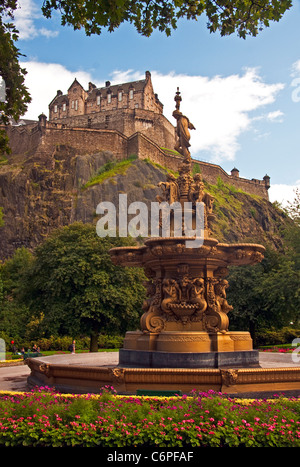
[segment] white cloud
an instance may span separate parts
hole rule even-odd
[[[283,120],[284,113],[282,111],[278,110],[270,112],[267,115],[267,119],[271,121],[272,122],[282,122]]]
[[[300,59],[298,60],[292,64],[291,73],[291,77],[298,77],[300,74]]]
[[[202,151],[210,152],[211,160],[218,162],[225,160],[234,160],[236,153],[239,149],[239,136],[252,127],[257,117],[251,116],[251,112],[275,102],[277,93],[285,87],[282,83],[270,84],[264,83],[257,70],[252,68],[244,70],[243,75],[231,75],[226,77],[218,76],[210,78],[202,76],[192,76],[181,74],[170,73],[166,75],[156,72],[151,72],[153,85],[155,91],[164,104],[164,114],[172,123],[176,123],[172,115],[174,108],[174,96],[178,86],[182,95],[181,111],[188,116],[197,130],[191,132],[191,140],[193,156]],[[130,71],[113,72],[113,81],[120,82],[141,79],[143,74]],[[279,109],[262,116],[258,119],[272,122],[278,121],[283,114]]]
[[[270,189],[269,190],[269,199],[272,203],[273,202],[277,201],[279,203],[284,207],[286,206],[288,201],[291,202],[295,199],[295,191],[297,188],[300,189],[300,180],[297,180],[294,185],[279,184],[271,185]]]
[[[89,81],[91,81],[91,77],[89,73],[79,70],[75,72],[68,70],[63,66],[59,64],[51,63],[50,64],[31,61],[26,62],[21,62],[21,66],[27,70],[27,74],[25,78],[25,84],[29,90],[32,100],[24,117],[30,119],[37,120],[39,116],[42,112],[48,116],[48,106],[57,93],[57,90],[62,90],[65,94],[76,77],[81,84],[86,88]]]
[[[253,123],[251,112],[274,102],[277,93],[283,86],[279,84],[271,85],[263,83],[255,70],[248,69],[241,75],[233,75],[226,77],[216,76],[212,78],[183,76],[165,77],[158,77],[158,82],[164,80],[162,88],[163,94],[170,98],[165,98],[169,108],[165,110],[169,113],[174,107],[171,97],[176,89],[175,85],[179,86],[183,100],[181,105],[183,113],[190,117],[197,130],[192,136],[191,142],[195,153],[206,151],[211,153],[212,159],[216,162],[223,160],[234,160],[236,153],[239,149],[239,136],[252,127]]]
[[[18,7],[14,13],[14,23],[16,27],[19,32],[19,40],[28,40],[33,39],[40,35],[48,37],[55,37],[58,35],[58,31],[52,31],[44,27],[38,28],[35,23],[42,16],[38,6],[34,2],[33,0],[18,0]]]
[[[271,84],[264,83],[256,69],[247,69],[240,75],[232,75],[225,77],[217,76],[210,78],[203,76],[193,76],[171,73],[164,75],[155,71],[151,73],[154,90],[164,105],[164,114],[174,126],[176,122],[172,115],[175,106],[174,97],[178,86],[182,95],[181,111],[190,118],[196,129],[191,131],[191,141],[193,157],[201,156],[201,152],[206,151],[209,155],[210,160],[219,163],[225,160],[234,160],[235,155],[239,148],[239,138],[241,134],[254,126],[257,117],[250,115],[254,111],[274,103],[277,93],[285,87],[281,83]],[[89,73],[81,71],[71,72],[63,66],[58,64],[48,64],[31,61],[22,64],[28,71],[26,83],[32,96],[32,103],[26,117],[36,119],[41,112],[48,113],[48,105],[60,88],[65,93],[75,78],[86,88],[89,81],[93,81],[97,85],[103,85],[104,80],[97,83]],[[112,83],[121,83],[143,79],[145,74],[128,69],[127,71],[114,71],[111,76]],[[262,115],[257,119],[271,122],[279,121],[283,114],[279,109]]]

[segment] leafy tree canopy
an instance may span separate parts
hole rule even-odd
[[[32,254],[25,248],[20,248],[15,251],[13,257],[0,264],[0,334],[1,338],[6,338],[7,342],[10,340],[9,337],[16,339],[23,337],[26,332],[27,323],[31,320],[31,310],[24,304],[16,300],[16,295],[22,282],[22,279],[30,265],[33,259]]]
[[[300,204],[300,191],[296,190],[294,200],[284,209],[286,213],[293,221],[283,231],[284,246],[282,251],[277,251],[267,248],[265,258],[261,263],[254,266],[232,267],[230,272],[229,279],[228,300],[234,307],[230,322],[238,329],[243,326],[249,329],[253,337],[255,337],[255,330],[261,327],[273,327],[277,328],[288,325],[292,322],[298,326],[300,322]]]
[[[18,39],[18,32],[13,23],[13,15],[14,11],[17,7],[17,0],[2,0],[0,3],[0,80],[1,84],[0,103],[0,125],[7,125],[11,119],[17,120],[27,111],[27,104],[32,100],[24,83],[25,80],[26,70],[20,67],[19,61],[20,53],[15,43]],[[9,153],[10,151],[9,142],[5,130],[0,128],[0,154]]]
[[[42,244],[36,249],[32,266],[26,270],[26,275],[23,279],[23,285],[20,289],[20,298],[40,315],[42,311],[44,315],[44,326],[50,334],[91,335],[92,347],[97,340],[100,330],[124,332],[132,326],[137,326],[145,290],[143,284],[145,277],[143,271],[138,268],[124,268],[113,265],[110,258],[109,249],[116,246],[124,246],[133,245],[134,241],[129,238],[109,237],[99,238],[96,233],[95,226],[88,224],[76,223],[55,232]]]
[[[150,36],[155,28],[170,35],[172,30],[176,28],[178,19],[183,18],[197,20],[202,14],[206,14],[208,21],[207,25],[211,33],[219,31],[222,36],[237,32],[238,36],[245,38],[247,34],[256,36],[261,29],[268,27],[271,21],[279,21],[286,10],[292,6],[292,0],[279,1],[275,0],[220,0],[216,1],[208,0],[117,0],[113,2],[106,1],[98,2],[82,0],[44,0],[42,8],[43,13],[46,17],[50,17],[53,10],[60,11],[63,25],[70,25],[77,29],[84,28],[86,34],[101,34],[101,27],[107,27],[109,31],[114,31],[121,23],[126,22],[132,23],[138,32],[145,36]]]

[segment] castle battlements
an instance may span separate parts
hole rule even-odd
[[[140,159],[148,159],[169,169],[177,171],[182,161],[182,155],[174,151],[177,139],[176,129],[163,114],[163,105],[158,98],[153,89],[150,72],[146,71],[144,80],[114,85],[107,81],[104,87],[97,88],[93,83],[89,83],[87,90],[75,79],[65,95],[59,90],[49,105],[49,121],[45,114],[41,114],[37,122],[24,120],[17,123],[13,122],[7,129],[13,154],[41,152],[52,152],[59,144],[75,148],[78,154],[95,153],[105,151],[110,151],[115,159],[121,160],[133,155]],[[192,163],[197,165],[205,181],[211,184],[216,184],[219,178],[224,182],[246,192],[268,199],[268,190],[270,186],[270,178],[267,174],[262,180],[241,178],[238,169],[233,168],[230,175],[218,165],[194,159]]]

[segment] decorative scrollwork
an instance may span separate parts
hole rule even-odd
[[[236,369],[223,369],[219,370],[221,371],[222,384],[228,387],[231,386],[235,385],[237,383],[238,375],[238,370]]]
[[[39,371],[45,375],[45,376],[49,377],[50,375],[50,368],[51,368],[49,364],[44,363],[40,365],[39,366]]]
[[[112,381],[113,385],[117,386],[123,384],[125,381],[125,369],[123,368],[112,368],[111,372],[112,374]]]

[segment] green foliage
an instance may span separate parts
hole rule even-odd
[[[0,265],[0,334],[7,344],[13,339],[19,349],[23,346],[31,347],[34,342],[43,350],[64,350],[70,343],[71,337],[64,338],[59,336],[72,336],[93,335],[95,344],[101,348],[118,348],[122,346],[123,338],[116,335],[116,331],[123,335],[128,328],[137,326],[142,303],[145,292],[143,282],[145,278],[143,272],[137,268],[121,268],[113,265],[108,252],[111,247],[135,244],[132,239],[109,238],[99,239],[93,225],[75,224],[55,232],[33,255],[25,248],[17,249],[13,257]],[[83,348],[92,343],[90,338]]]
[[[20,53],[15,43],[18,39],[18,32],[12,22],[14,12],[17,7],[17,1],[13,0],[5,0],[0,3],[0,76],[4,80],[6,91],[5,100],[0,99],[0,124],[8,124],[11,117],[16,120],[21,116],[27,111],[27,105],[31,100],[27,89],[24,85],[26,70],[20,67],[19,62]],[[10,153],[9,142],[7,136],[4,130],[0,128],[0,154]]]
[[[201,170],[199,164],[195,163],[194,163],[192,167],[192,174],[193,176],[199,173],[201,173]]]
[[[220,0],[222,1],[206,1],[206,13],[208,17],[208,27],[211,32],[219,31],[222,37],[236,32],[238,36],[245,39],[247,35],[257,36],[258,32],[269,26],[271,21],[279,21],[284,13],[292,6],[292,1],[265,0],[257,1],[242,1],[238,0],[234,1]]]
[[[214,206],[213,211],[216,216],[216,220],[213,222],[212,229],[214,236],[220,241],[226,241],[228,232],[232,230],[231,220],[236,218],[238,214],[242,214],[243,202],[238,193],[244,193],[242,190],[226,183],[218,176],[216,185],[209,184],[205,181],[204,184],[207,190],[214,198]]]
[[[181,157],[181,154],[177,151],[174,149],[167,148],[163,147],[160,148],[166,153],[171,155],[175,155]]]
[[[227,293],[228,300],[234,309],[230,316],[230,326],[232,330],[244,329],[250,331],[256,346],[256,330],[262,328],[273,328],[278,329],[292,322],[297,326],[300,321],[300,225],[300,203],[298,191],[294,200],[286,210],[286,216],[290,221],[281,226],[282,246],[281,250],[275,250],[267,246],[265,258],[261,263],[251,266],[231,267],[228,279],[230,286]],[[215,196],[215,212],[218,217],[217,227],[221,233],[229,229],[228,218],[233,207],[237,210],[241,209],[241,203],[229,186],[218,180],[217,186],[209,186],[209,192]],[[253,208],[251,215],[256,216],[258,212]]]
[[[144,162],[153,166],[154,167],[158,168],[160,170],[164,173],[171,173],[176,179],[179,175],[179,172],[173,170],[165,167],[158,163],[156,163],[152,161],[148,158],[143,159]]]
[[[300,275],[299,270],[294,269],[294,264],[286,255],[267,249],[264,260],[260,263],[254,266],[243,266],[230,268],[230,273],[228,279],[230,285],[227,295],[230,304],[235,308],[230,318],[231,327],[247,329],[252,333],[252,337],[255,337],[255,329],[259,327],[267,327],[274,326],[277,328],[287,325],[292,321],[296,323],[300,320],[299,311],[300,307],[299,284]]]
[[[268,346],[278,346],[278,345],[290,348],[292,344],[293,340],[300,337],[300,329],[296,327],[287,326],[279,329],[277,329],[274,327],[268,328],[264,328],[260,329],[256,334],[257,344],[259,347]]]
[[[105,164],[98,170],[97,174],[92,177],[81,189],[85,189],[91,186],[102,183],[106,180],[120,174],[124,175],[128,169],[132,165],[132,161],[134,161],[137,157],[134,155],[122,161],[110,161]]]
[[[57,336],[41,337],[42,333],[37,333],[33,336],[27,337],[27,326],[25,322],[27,318],[24,312],[23,316],[23,330],[20,325],[19,334],[15,333],[13,328],[9,328],[9,335],[3,331],[0,331],[0,338],[4,339],[8,351],[10,351],[11,346],[10,344],[13,339],[19,353],[23,346],[25,350],[32,349],[34,344],[41,349],[40,350],[44,355],[44,352],[58,353],[63,352],[69,352],[69,347],[75,337],[76,345],[76,352],[87,351],[90,349],[90,337],[75,336]],[[115,350],[120,349],[123,345],[124,337],[120,335],[100,334],[98,337],[98,348],[104,350]]]
[[[26,333],[26,325],[31,319],[32,314],[29,308],[23,303],[18,301],[17,296],[18,289],[22,283],[22,279],[23,275],[31,263],[33,258],[31,253],[25,248],[17,249],[13,257],[4,263],[0,263],[0,333],[7,343],[13,338],[15,341],[24,337]]]
[[[45,334],[61,335],[66,334],[71,335],[88,334],[98,336],[99,330],[124,332],[129,327],[136,325],[145,291],[143,286],[144,274],[139,268],[124,268],[113,265],[110,258],[109,249],[113,247],[133,245],[134,241],[129,238],[114,238],[110,237],[98,238],[94,225],[76,223],[55,232],[41,245],[36,249],[31,267],[27,269],[26,274],[19,289],[19,296],[28,306],[38,314],[43,310],[43,327]]]
[[[291,259],[289,252],[283,253],[267,249],[264,260],[259,264],[252,266],[231,267],[228,279],[230,286],[228,290],[227,297],[234,310],[230,317],[231,329],[249,329],[253,338],[256,339],[256,330],[262,327],[269,328],[273,326],[278,329],[283,326],[287,326],[290,322],[299,323],[300,319],[300,292],[299,288],[300,280],[300,273],[299,269],[296,265],[296,261]]]
[[[293,201],[288,203],[287,207],[284,210],[287,216],[294,221],[288,225],[290,226],[284,231],[285,236],[286,244],[287,251],[290,257],[295,263],[295,266],[299,271],[300,267],[300,190],[296,188],[295,193],[295,197]]]
[[[224,0],[213,1],[209,0],[159,0],[155,2],[144,0],[137,2],[133,0],[120,0],[113,2],[74,2],[70,0],[45,0],[42,9],[43,13],[47,18],[51,17],[53,10],[58,10],[61,15],[61,21],[63,25],[72,25],[76,29],[84,28],[87,35],[100,34],[103,26],[112,32],[124,22],[132,23],[137,31],[144,36],[150,36],[156,29],[170,35],[172,30],[177,28],[177,23],[180,18],[195,20],[205,14],[208,20],[208,29],[212,32],[219,31],[222,37],[236,32],[239,37],[245,38],[247,34],[256,36],[261,29],[268,27],[271,21],[279,21],[287,9],[293,5],[291,0],[280,1],[276,0],[261,0],[256,2],[245,0],[236,0],[232,1]]]

